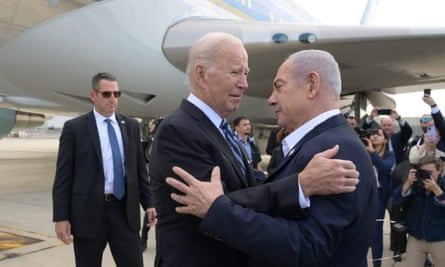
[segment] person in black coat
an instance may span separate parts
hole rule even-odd
[[[156,211],[153,207],[147,176],[146,166],[140,142],[140,129],[137,121],[123,115],[116,113],[120,91],[115,77],[108,73],[98,73],[93,78],[90,97],[94,105],[93,111],[70,120],[65,123],[61,134],[53,190],[53,217],[57,237],[66,244],[70,243],[72,234],[74,247],[76,266],[101,266],[103,251],[108,243],[117,266],[143,266],[139,235],[140,225],[140,204],[149,216],[150,225],[156,224]],[[118,162],[114,163],[114,152],[110,141],[114,139],[112,133],[116,136],[119,156]],[[123,180],[123,184],[114,184],[119,175]],[[123,173],[117,173],[116,169],[123,169]]]

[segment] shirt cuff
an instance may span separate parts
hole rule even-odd
[[[299,180],[298,182],[299,196],[299,200],[300,208],[303,209],[310,207],[310,199],[305,197],[303,192]]]

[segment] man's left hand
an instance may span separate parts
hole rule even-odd
[[[183,214],[190,214],[202,218],[206,215],[210,207],[217,197],[224,194],[221,182],[220,169],[217,167],[213,168],[211,175],[210,182],[200,181],[186,171],[179,167],[173,167],[173,172],[183,179],[185,183],[182,182],[174,178],[170,177],[166,178],[166,183],[185,194],[183,195],[172,193],[170,198],[183,205],[176,208],[176,212]]]
[[[148,220],[147,227],[151,227],[157,224],[158,221],[157,217],[157,213],[155,208],[148,208],[146,211],[146,215]]]

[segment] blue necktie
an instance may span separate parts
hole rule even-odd
[[[246,169],[244,163],[242,159],[242,154],[239,146],[237,141],[236,140],[233,132],[226,120],[222,120],[220,126],[224,134],[226,139],[230,145],[231,148],[235,157],[238,161],[243,172],[245,174]]]
[[[113,181],[113,189],[115,197],[121,200],[125,194],[125,181],[122,163],[121,153],[120,152],[116,134],[112,125],[110,119],[106,119],[107,127],[109,138],[110,143],[112,151],[113,165],[113,172],[114,176]]]

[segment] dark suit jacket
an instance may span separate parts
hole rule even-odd
[[[289,155],[268,178],[268,184],[238,191],[218,198],[213,204],[200,225],[201,231],[212,235],[231,246],[251,255],[254,259],[250,266],[335,266],[356,267],[367,266],[367,253],[372,239],[376,216],[376,179],[368,153],[354,131],[348,125],[343,115],[339,114],[327,120],[308,133],[291,151]],[[311,206],[306,211],[306,217],[302,217],[295,204],[293,208],[287,204],[298,201],[298,192],[295,173],[303,170],[314,154],[336,145],[340,144],[340,150],[336,158],[352,160],[360,172],[360,183],[354,193],[311,197]],[[273,184],[281,184],[281,192],[271,188]],[[267,203],[276,198],[283,198],[279,202]],[[257,211],[268,213],[272,216],[256,212]]]
[[[149,169],[154,202],[158,215],[158,223],[156,227],[156,253],[155,266],[247,266],[247,256],[209,237],[199,233],[198,228],[201,220],[193,216],[178,214],[174,209],[179,205],[170,198],[173,188],[164,183],[167,176],[176,177],[172,171],[172,166],[178,166],[183,168],[199,179],[208,179],[214,166],[220,166],[225,191],[229,192],[248,187],[252,182],[252,175],[248,169],[245,177],[229,145],[221,133],[202,111],[188,101],[183,100],[179,109],[163,120],[156,133],[153,143]]]
[[[436,145],[437,149],[438,149],[445,152],[445,121],[442,115],[441,111],[438,112],[433,114],[432,115],[433,119],[435,124],[435,126],[438,130],[441,136],[439,143]]]
[[[55,179],[53,187],[53,221],[69,220],[72,226],[72,232],[74,236],[86,238],[94,237],[102,225],[104,206],[104,175],[99,136],[93,111],[68,121],[64,125],[60,140]],[[138,122],[125,116],[116,115],[122,134],[125,157],[126,185],[126,195],[125,195],[127,219],[131,231],[140,231],[140,202],[145,209],[152,206],[146,167],[142,149]]]

